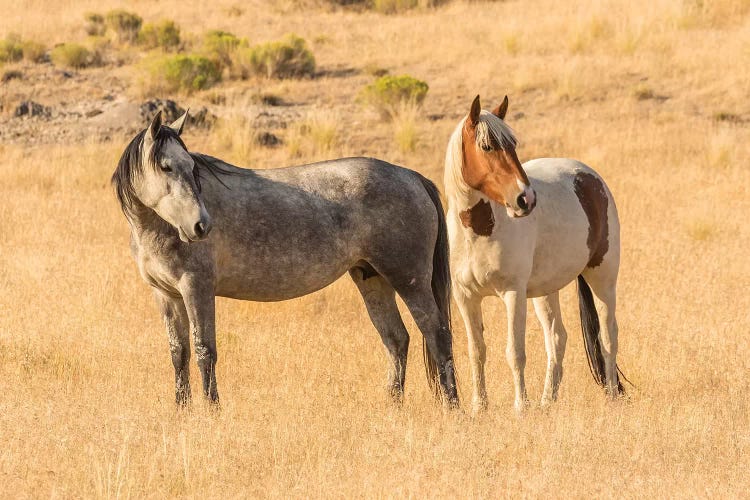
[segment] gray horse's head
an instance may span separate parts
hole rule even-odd
[[[152,210],[176,229],[181,240],[185,242],[199,241],[206,238],[211,229],[211,219],[201,198],[195,162],[180,136],[187,117],[187,112],[170,125],[162,125],[162,114],[158,112],[147,129],[138,134],[124,152],[113,178],[119,200],[126,214],[131,213],[134,205],[138,203]]]

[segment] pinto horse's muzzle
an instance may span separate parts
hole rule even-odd
[[[532,212],[536,205],[537,200],[535,191],[530,187],[526,187],[522,193],[515,199],[515,206],[508,205],[508,212],[511,217],[523,217],[528,215]]]

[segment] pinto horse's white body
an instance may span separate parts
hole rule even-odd
[[[484,340],[481,303],[485,296],[500,296],[508,311],[508,335],[506,355],[514,378],[516,409],[520,411],[527,403],[524,375],[525,351],[526,298],[532,298],[536,312],[544,331],[548,362],[542,404],[547,404],[556,399],[561,377],[567,334],[562,322],[558,291],[578,277],[584,335],[592,373],[612,396],[621,392],[616,363],[617,341],[617,325],[615,317],[615,291],[620,257],[619,222],[616,207],[611,193],[599,175],[589,167],[575,160],[556,158],[535,159],[522,165],[534,194],[536,205],[526,216],[518,217],[506,204],[501,204],[463,182],[467,175],[466,150],[476,145],[467,143],[463,120],[451,138],[446,159],[445,189],[448,200],[447,224],[451,251],[451,270],[454,287],[454,296],[466,326],[473,384],[473,402],[475,410],[485,408],[487,399],[484,374],[486,349]],[[483,111],[477,121],[489,121],[496,133],[511,133],[498,116]],[[599,329],[598,316],[603,320]]]

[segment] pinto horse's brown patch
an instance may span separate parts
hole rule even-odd
[[[470,227],[477,235],[484,236],[491,236],[495,222],[491,204],[483,199],[481,199],[472,207],[459,213],[462,224],[466,227]]]
[[[608,249],[608,198],[602,182],[597,176],[587,172],[579,172],[574,178],[574,190],[587,217],[589,225],[589,230],[587,240],[590,256],[587,267],[595,267],[601,264]]]

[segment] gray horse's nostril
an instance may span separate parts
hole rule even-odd
[[[525,194],[524,192],[523,194],[519,195],[517,199],[517,203],[518,207],[524,210],[528,209],[528,205]]]
[[[199,222],[195,224],[194,229],[196,236],[201,237],[205,236],[207,232],[207,226],[203,221],[199,221]]]

